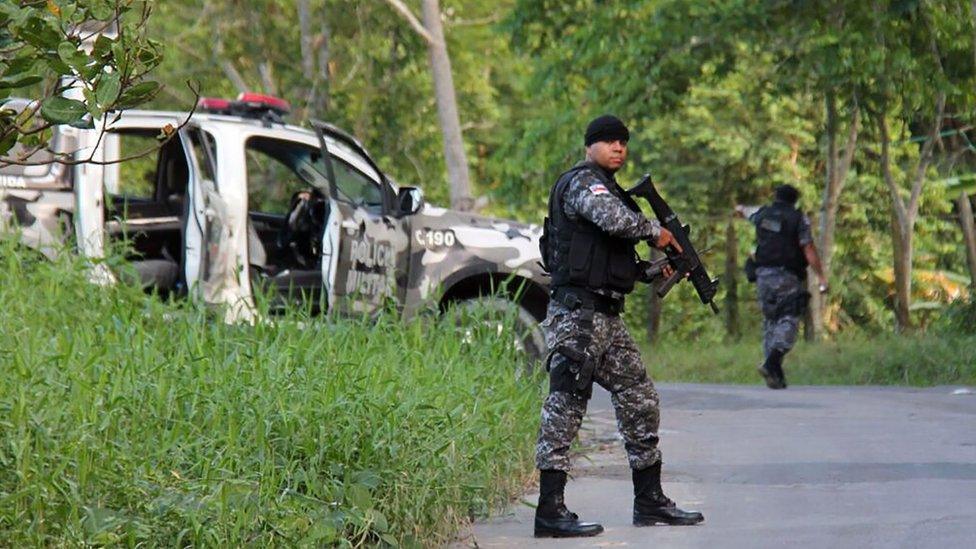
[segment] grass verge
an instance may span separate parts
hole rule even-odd
[[[193,306],[167,304],[124,285],[101,288],[88,284],[79,261],[26,262],[7,238],[0,243],[0,538],[9,546],[52,546],[102,544],[157,546],[429,545],[446,542],[461,523],[512,496],[530,470],[542,380],[516,375],[518,359],[491,323],[424,318],[404,323],[393,316],[341,321],[287,315],[255,326],[225,326]]]
[[[819,343],[800,342],[787,357],[784,364],[790,384],[817,385],[904,385],[909,386],[960,385],[976,385],[976,335],[930,333],[925,335],[899,337],[893,334],[870,338],[862,337]],[[650,371],[656,381],[760,384],[761,380],[755,369],[762,360],[761,344],[758,334],[753,341],[713,345],[705,349],[693,343],[679,343],[665,342],[644,352]]]

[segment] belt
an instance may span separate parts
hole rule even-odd
[[[613,316],[618,316],[624,309],[624,299],[614,299],[583,288],[575,287],[560,286],[552,289],[550,293],[551,297],[571,310],[575,310],[579,308],[586,308],[591,309],[596,312]]]

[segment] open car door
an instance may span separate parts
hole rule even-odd
[[[220,195],[216,181],[217,173],[217,154],[216,141],[210,133],[192,125],[183,129],[180,136],[186,152],[190,169],[187,191],[187,208],[184,225],[184,275],[191,296],[208,305],[225,307],[224,321],[228,322],[253,321],[255,317],[254,309],[249,291],[241,287],[239,276],[240,267],[237,248],[232,242],[229,209],[227,203]]]
[[[325,224],[322,246],[323,282],[327,292],[330,311],[342,313],[372,313],[388,305],[403,307],[409,260],[409,218],[394,216],[392,212],[393,194],[391,185],[363,148],[355,139],[327,123],[312,121],[319,138],[329,182],[329,213]]]

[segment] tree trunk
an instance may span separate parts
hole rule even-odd
[[[309,0],[298,0],[297,5],[300,35],[300,47],[302,63],[302,69],[306,78],[311,78],[315,67],[313,45],[313,39],[310,28],[310,19]]]
[[[910,314],[911,296],[912,242],[912,230],[902,225],[896,215],[892,214],[892,222],[891,226],[893,247],[893,263],[895,292],[894,299],[894,309],[897,331],[906,332],[912,330],[912,323]]]
[[[278,96],[279,94],[273,73],[273,68],[270,62],[266,61],[259,64],[258,68],[262,81],[264,93],[274,96]]]
[[[858,137],[860,122],[860,111],[856,100],[852,101],[851,114],[847,138],[842,157],[837,143],[838,123],[838,115],[836,105],[836,98],[832,90],[825,95],[827,147],[827,165],[825,183],[820,212],[820,227],[817,245],[825,276],[830,280],[837,212],[839,208],[839,198],[846,181],[847,174],[852,163]],[[823,324],[829,322],[829,311],[826,307],[826,299],[817,292],[811,292],[814,296],[811,300],[811,317],[813,337],[823,333]]]
[[[312,111],[315,100],[317,83],[315,76],[315,57],[314,38],[311,31],[311,18],[309,4],[309,0],[297,0],[297,13],[299,22],[301,62],[303,76],[307,85],[301,119],[313,118]]]
[[[248,87],[240,74],[232,62],[225,60],[220,60],[220,65],[225,74],[228,78],[241,93],[248,91]]]
[[[428,40],[429,56],[439,120],[443,136],[451,204],[454,209],[469,210],[473,206],[469,172],[461,131],[451,67],[443,31],[438,0],[422,0],[423,23],[432,40]]]
[[[331,52],[330,48],[331,40],[331,31],[329,26],[327,17],[323,14],[323,19],[321,24],[318,62],[319,70],[319,79],[315,84],[322,89],[317,94],[313,93],[311,104],[321,112],[323,117],[327,113],[330,107],[331,74],[330,72]]]
[[[967,193],[962,192],[957,201],[957,203],[966,250],[967,260],[971,281],[970,285],[971,289],[976,290],[976,227],[974,227],[974,216],[971,202]]]
[[[945,92],[940,92],[937,98],[932,124],[922,148],[910,182],[910,193],[907,205],[902,197],[891,170],[890,138],[885,111],[877,113],[877,119],[881,145],[881,166],[883,179],[889,191],[892,205],[891,221],[893,248],[893,265],[895,289],[895,309],[896,329],[901,332],[910,331],[912,327],[910,314],[911,296],[911,284],[914,228],[918,213],[921,194],[926,171],[932,161],[934,148],[939,139],[945,107],[946,96]]]
[[[735,226],[734,218],[730,217],[726,227],[724,286],[726,290],[724,310],[725,314],[726,336],[727,341],[738,341],[741,333],[740,329],[738,303],[738,243]]]
[[[807,290],[811,295],[804,318],[804,339],[809,342],[819,341],[823,336],[824,314],[824,296],[819,291],[819,285],[816,277],[812,271],[812,269],[808,269],[806,282],[807,286]]]

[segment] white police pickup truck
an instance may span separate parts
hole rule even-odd
[[[494,307],[515,309],[527,351],[537,355],[544,347],[537,324],[545,315],[548,281],[539,264],[540,227],[444,209],[425,203],[418,188],[397,186],[376,164],[356,139],[329,124],[312,121],[310,130],[282,122],[289,106],[280,98],[244,93],[235,100],[203,99],[186,125],[187,113],[162,111],[125,111],[108,126],[86,130],[58,126],[53,143],[54,150],[92,161],[71,166],[55,163],[27,166],[0,163],[0,223],[8,230],[18,230],[23,244],[52,257],[72,238],[79,253],[98,261],[117,240],[130,243],[129,261],[143,285],[163,294],[185,295],[225,307],[229,320],[252,316],[256,286],[266,287],[282,302],[297,302],[315,311],[368,313],[394,302],[407,317],[432,304],[442,309],[455,302],[479,299]],[[103,266],[95,273],[104,282],[118,277]],[[27,100],[7,102],[2,108],[25,108]],[[160,148],[157,136],[179,127]]]

